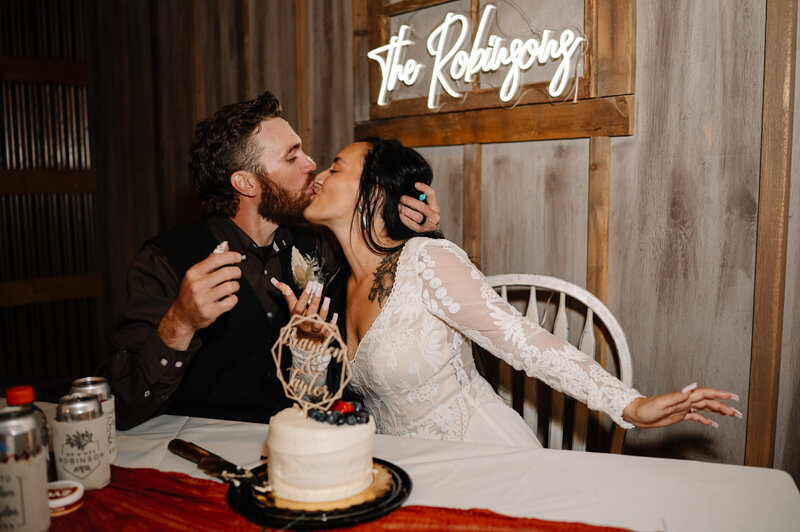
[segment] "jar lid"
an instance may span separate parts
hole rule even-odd
[[[27,385],[26,385],[9,388],[6,393],[7,404],[11,406],[27,404],[34,402],[34,391],[32,386]]]
[[[83,503],[84,488],[82,484],[76,481],[66,480],[61,480],[48,483],[48,503],[51,516],[58,516],[67,514],[81,507]]]

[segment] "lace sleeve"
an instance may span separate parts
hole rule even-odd
[[[420,282],[421,297],[428,310],[475,342],[512,366],[587,404],[589,408],[607,413],[616,423],[625,428],[634,428],[622,419],[622,412],[629,403],[642,395],[607,372],[596,362],[573,346],[559,339],[523,316],[512,306],[501,298],[469,260],[464,251],[448,241],[430,239],[420,250],[416,258],[416,269]]]

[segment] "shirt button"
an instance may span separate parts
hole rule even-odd
[[[164,358],[163,357],[160,361],[160,364],[163,366],[167,366],[168,362],[168,360]]]
[[[144,397],[149,397],[150,395],[150,390],[146,390],[144,393]]]
[[[178,360],[175,364],[175,367],[178,368],[182,367],[183,366],[183,362],[179,361]]]
[[[273,317],[273,313],[271,312],[267,312],[266,314],[267,318],[271,320]]]

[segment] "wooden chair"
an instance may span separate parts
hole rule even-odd
[[[587,290],[569,282],[554,277],[525,274],[488,275],[487,280],[507,302],[522,306],[521,311],[530,319],[538,323],[560,338],[569,341],[569,322],[583,326],[578,340],[571,343],[596,360],[629,386],[632,382],[632,365],[630,353],[625,336],[618,322],[604,304]],[[552,389],[503,363],[506,372],[510,371],[510,390],[505,390],[500,378],[500,360],[490,356],[480,357],[493,385],[501,384],[498,391],[507,399],[510,393],[511,406],[531,424],[544,446],[550,448],[600,451],[621,453],[626,431],[597,412],[590,412],[584,404]],[[606,345],[613,351],[614,357],[606,357]],[[545,309],[540,320],[540,307]],[[598,347],[597,336],[601,339]]]

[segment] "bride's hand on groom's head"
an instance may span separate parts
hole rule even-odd
[[[421,233],[436,231],[441,220],[440,213],[440,207],[434,190],[429,186],[423,183],[415,183],[415,189],[421,193],[416,198],[405,195],[401,197],[399,208],[400,219],[407,227],[416,232]]]
[[[270,282],[282,293],[288,305],[291,315],[312,316],[317,314],[321,320],[327,321],[330,305],[330,297],[322,297],[323,288],[323,284],[316,281],[309,282],[305,289],[298,298],[287,284],[281,282],[273,277]],[[323,338],[322,327],[307,322],[301,323],[298,327],[301,333],[312,339],[319,339]],[[331,324],[335,325],[338,319],[338,314],[334,313],[330,321]]]

